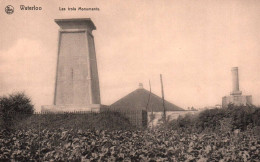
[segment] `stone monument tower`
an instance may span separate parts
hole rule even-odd
[[[245,105],[252,105],[252,97],[251,95],[247,96],[246,95],[242,95],[242,91],[239,90],[239,80],[238,67],[234,67],[231,69],[232,75],[232,85],[233,89],[229,96],[224,96],[222,99],[222,107],[226,108],[227,106],[228,108],[228,104],[232,103],[233,104],[236,106]]]
[[[54,98],[54,105],[50,106],[42,106],[42,111],[99,111],[100,107],[100,94],[98,73],[94,41],[94,37],[91,31],[96,29],[94,24],[90,18],[81,18],[79,19],[56,19],[55,21],[60,27],[59,33],[58,50],[58,56],[56,74],[56,78]]]
[[[232,95],[242,95],[242,93],[239,89],[239,80],[238,67],[234,67],[231,69],[232,77],[232,81],[233,91],[229,94]]]

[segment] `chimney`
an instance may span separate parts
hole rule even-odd
[[[139,89],[143,89],[143,83],[139,83]]]

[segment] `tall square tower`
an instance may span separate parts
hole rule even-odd
[[[98,111],[100,107],[100,92],[99,83],[98,72],[95,48],[94,40],[94,36],[92,34],[92,30],[95,30],[96,28],[93,22],[88,18],[82,18],[78,19],[56,19],[55,21],[60,27],[59,33],[58,50],[58,56],[56,73],[56,77],[54,99],[54,105],[50,106],[43,106],[42,111],[89,111],[93,110]]]

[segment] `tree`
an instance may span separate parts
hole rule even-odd
[[[33,114],[34,112],[34,107],[31,102],[31,99],[22,92],[18,92],[11,94],[8,96],[4,96],[0,97],[0,107],[1,127],[8,128],[13,125],[15,121],[18,121],[27,117]]]

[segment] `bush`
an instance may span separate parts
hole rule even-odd
[[[247,129],[247,126],[253,122],[252,120],[252,116],[255,112],[255,107],[247,106],[235,106],[231,105],[231,107],[230,105],[226,111],[227,115],[229,115],[231,117],[232,121],[233,129],[239,129],[243,130],[243,131]]]
[[[224,132],[228,130],[232,131],[236,129],[241,129],[239,130],[245,131],[249,126],[252,127],[260,126],[260,109],[253,106],[239,106],[229,105],[228,108],[224,109],[218,109],[216,108],[202,111],[198,116],[187,115],[183,117],[181,116],[176,120],[172,121],[171,125],[173,129],[191,130],[195,130],[196,132],[209,131],[222,131]]]
[[[181,128],[185,128],[185,129],[189,128],[193,126],[193,119],[191,114],[186,114],[184,117],[180,116],[177,120],[177,121],[176,125]]]
[[[254,126],[260,126],[260,109],[259,108],[257,109],[256,110],[252,115],[252,121]]]
[[[105,129],[112,130],[117,129],[115,130],[130,129],[134,129],[134,126],[132,126],[128,119],[120,114],[121,113],[110,111],[104,111],[106,112],[94,113],[63,113],[57,114],[53,113],[39,114],[35,114],[23,121],[17,124],[13,127],[17,130],[28,129],[41,129],[56,130],[61,128],[68,129],[79,129],[86,130],[90,129],[101,130]]]
[[[16,123],[14,122],[18,122],[23,119],[33,114],[34,110],[34,106],[31,103],[31,99],[22,92],[16,92],[18,93],[11,94],[8,96],[4,96],[0,97],[0,109],[1,123],[0,125],[2,128],[9,129]]]

